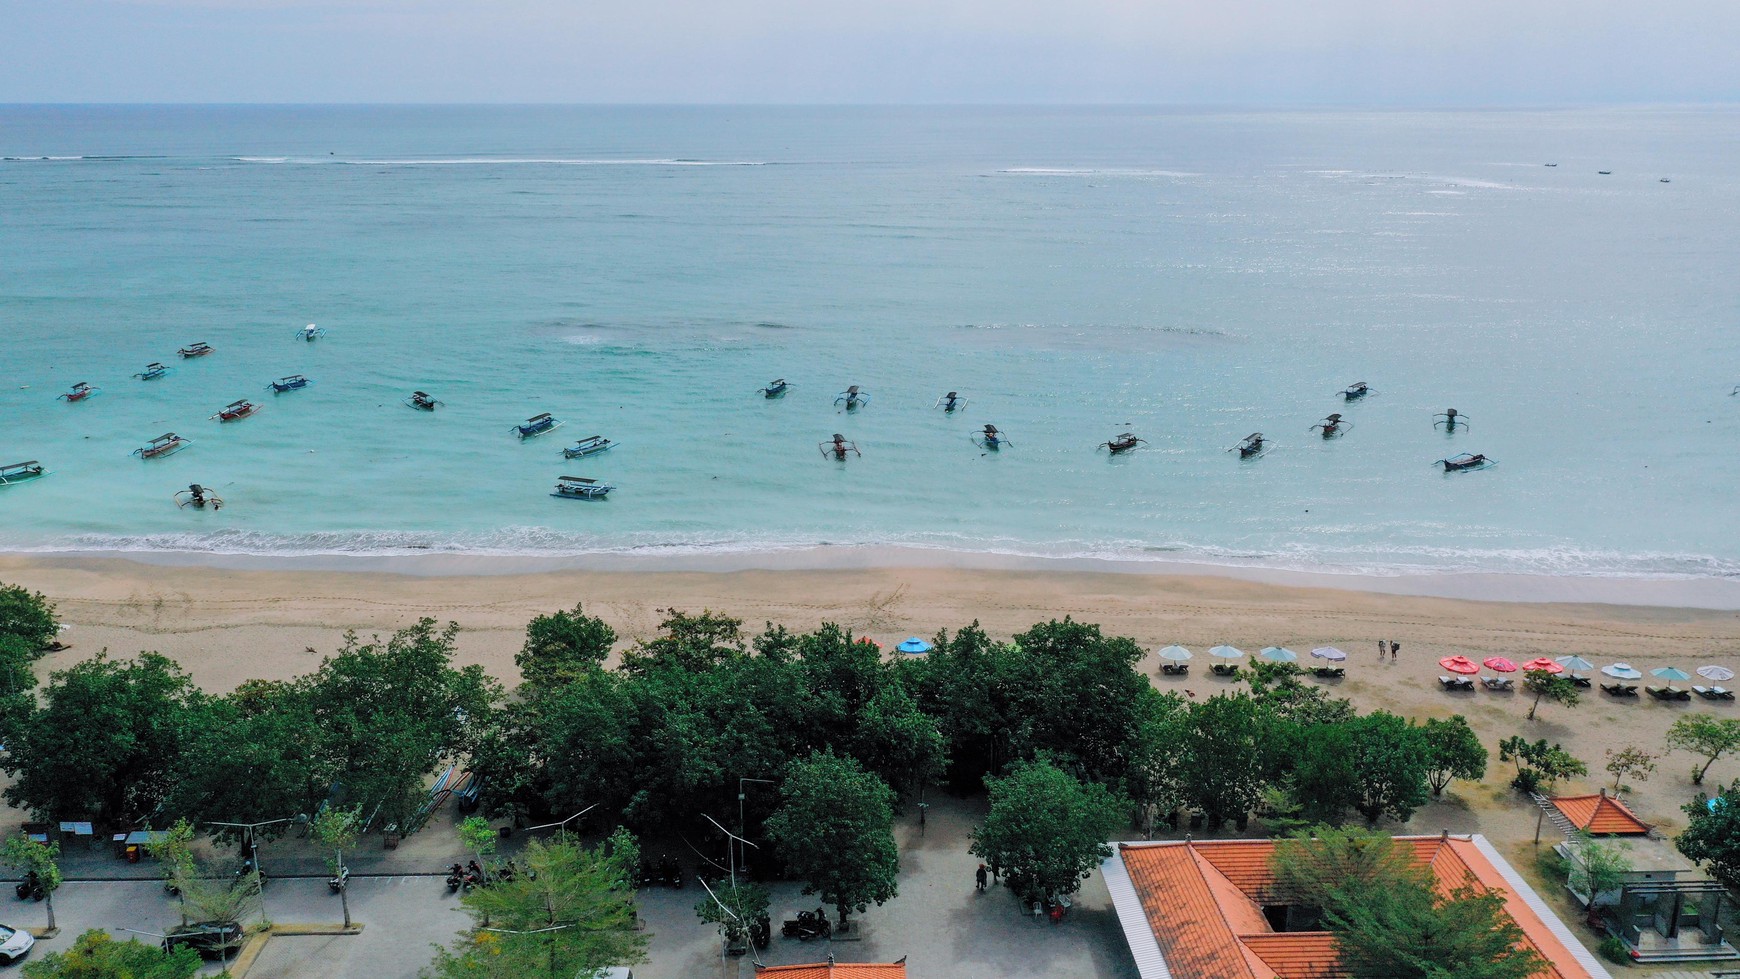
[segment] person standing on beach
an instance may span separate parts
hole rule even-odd
[[[1386,650],[1386,640],[1382,639],[1377,640],[1379,655],[1379,659],[1380,663],[1383,662]]]
[[[1390,660],[1392,664],[1396,662],[1397,654],[1401,644],[1392,640],[1390,643]]]

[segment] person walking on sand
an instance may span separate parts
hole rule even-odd
[[[1397,660],[1397,653],[1399,652],[1400,644],[1392,640],[1390,643],[1390,661],[1393,665]]]
[[[976,882],[976,891],[982,893],[986,891],[987,887],[987,869],[985,863],[980,863],[977,868],[975,876]]]
[[[1383,662],[1386,651],[1387,644],[1385,639],[1380,639],[1377,641],[1380,663]]]

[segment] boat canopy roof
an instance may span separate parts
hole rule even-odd
[[[20,470],[39,465],[40,464],[35,460],[28,461],[0,466],[0,471]]]
[[[565,476],[559,476],[559,482],[563,483],[593,485],[597,483],[595,479],[573,476]]]
[[[300,374],[294,374],[280,378],[280,381],[288,381],[303,380],[304,376]]]
[[[232,403],[226,407],[233,408],[244,406],[251,404],[245,398]]]
[[[527,419],[527,423],[537,422],[538,421],[551,418],[550,412],[544,412],[533,416]]]
[[[195,349],[208,347],[210,345],[205,342],[196,342],[189,345],[186,349]]]
[[[594,442],[607,441],[603,436],[594,434],[577,440],[577,444],[581,444]]]
[[[160,443],[179,439],[179,436],[172,432],[148,440],[152,443]]]

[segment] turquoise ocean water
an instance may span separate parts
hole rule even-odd
[[[56,475],[0,491],[0,549],[183,550],[264,553],[768,551],[828,543],[1386,571],[1417,569],[1707,576],[1740,574],[1740,455],[1740,275],[1740,111],[1658,109],[1479,112],[1208,112],[1090,109],[0,107],[0,462],[42,459]],[[562,473],[599,477],[620,488],[603,504],[552,499],[547,491]],[[230,504],[218,513],[177,510],[170,493],[198,480]],[[176,457],[143,463],[128,452],[170,429],[195,440]],[[1489,471],[1445,477],[1430,463],[1464,449],[1499,460]],[[596,432],[622,443],[609,454],[565,463],[561,446]],[[509,425],[546,410],[566,425],[522,445]],[[259,417],[224,426],[206,417],[242,396],[265,404]],[[825,461],[815,446],[836,431],[859,443],[862,459]],[[1279,446],[1247,463],[1224,450],[1258,430]],[[1127,428],[1150,444],[1113,460],[1094,447]],[[1327,444],[1306,428],[1339,409],[1355,426]],[[1432,429],[1433,414],[1454,405],[1473,425],[1450,438]],[[989,421],[1014,444],[987,455],[968,436]],[[296,372],[314,379],[308,390],[272,396],[266,382]],[[873,400],[850,417],[832,403],[853,382]],[[431,416],[400,404],[417,387],[447,402]],[[1350,408],[1333,395],[1359,379],[1380,393]],[[81,379],[104,391],[76,406],[54,397]],[[951,388],[971,399],[955,417],[931,408]],[[177,371],[151,384],[130,378],[152,360]],[[183,363],[175,349],[199,340],[218,351]],[[780,376],[791,394],[769,402],[756,389]],[[313,345],[294,338],[306,322],[330,331]]]

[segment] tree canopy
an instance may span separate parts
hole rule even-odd
[[[1676,838],[1676,846],[1687,858],[1706,866],[1710,876],[1732,890],[1740,890],[1740,780],[1736,780],[1712,802],[1701,799],[1682,807],[1688,818],[1687,828]]]
[[[54,641],[59,629],[54,616],[55,606],[40,593],[33,593],[22,587],[0,583],[0,637],[13,637],[23,643],[32,655]]]
[[[819,893],[823,902],[834,905],[844,925],[850,911],[865,912],[871,903],[881,904],[896,896],[899,854],[892,832],[892,792],[875,774],[864,771],[853,759],[820,751],[791,767],[779,790],[783,805],[766,819],[765,828],[792,874],[805,881],[804,894]]]
[[[1102,785],[1083,782],[1044,760],[1019,764],[1004,778],[987,780],[991,805],[984,824],[973,831],[970,851],[990,863],[1026,901],[1073,893],[1112,851],[1108,844],[1119,822],[1117,799]]]
[[[1488,753],[1463,716],[1459,714],[1446,719],[1429,718],[1422,727],[1421,732],[1426,751],[1426,774],[1433,796],[1439,796],[1452,779],[1474,781],[1484,778],[1489,757]]]
[[[154,944],[146,944],[136,940],[118,941],[101,929],[92,929],[81,934],[71,948],[64,952],[52,952],[24,965],[22,972],[25,979],[190,979],[198,972],[202,964],[198,952],[183,945],[168,953]]]
[[[1724,755],[1740,749],[1740,719],[1720,719],[1709,713],[1693,713],[1678,718],[1667,732],[1666,741],[1670,749],[1687,752],[1703,759],[1703,763],[1692,771],[1692,784],[1701,784],[1709,768]]]

